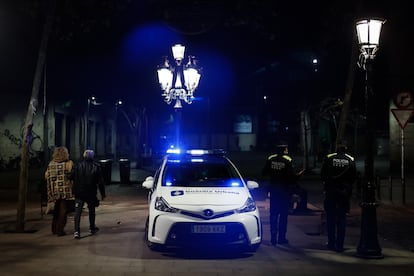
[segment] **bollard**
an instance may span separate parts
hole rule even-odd
[[[111,184],[112,170],[112,160],[110,159],[103,159],[98,161],[101,167],[102,173],[104,179],[105,185],[107,185]]]
[[[119,159],[119,164],[120,178],[120,182],[124,184],[129,184],[130,182],[130,160],[126,158],[123,158]]]

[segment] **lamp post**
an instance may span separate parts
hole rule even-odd
[[[185,49],[185,45],[177,44],[172,47],[172,51],[175,65],[172,65],[167,57],[165,57],[164,62],[157,70],[159,83],[163,92],[162,96],[167,104],[171,104],[174,100],[174,107],[176,114],[175,125],[176,123],[176,146],[179,146],[180,142],[180,130],[181,118],[182,100],[188,104],[191,104],[194,98],[194,91],[198,86],[201,74],[201,68],[198,67],[197,62],[194,56],[188,56],[188,60],[187,63],[183,64]]]
[[[365,169],[365,175],[361,205],[361,232],[360,239],[357,250],[357,256],[365,258],[383,258],[381,247],[378,242],[377,229],[376,209],[379,204],[376,202],[375,193],[374,158],[374,129],[373,125],[374,119],[372,99],[373,94],[370,76],[372,69],[372,62],[375,56],[379,46],[379,41],[381,28],[385,21],[380,19],[364,19],[356,22],[356,27],[361,54],[360,55],[358,65],[365,70],[365,109],[366,121],[365,146],[366,150]]]
[[[118,142],[118,122],[117,124],[118,116],[118,109],[123,105],[123,101],[121,100],[117,100],[115,103],[115,110],[114,125],[114,129],[113,134],[114,132],[112,143],[112,149],[114,154],[114,158],[115,162],[117,160]]]
[[[90,127],[89,123],[90,115],[90,105],[100,105],[103,103],[98,103],[97,100],[98,99],[94,96],[90,96],[87,100],[87,109],[85,123],[85,142],[84,140],[85,146],[85,150],[90,148]]]

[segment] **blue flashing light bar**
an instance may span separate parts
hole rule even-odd
[[[167,153],[178,154],[182,153],[180,152],[182,151],[178,148],[169,148],[167,151]]]
[[[207,152],[209,151],[205,150],[194,149],[192,150],[187,151],[189,154],[194,155],[203,155],[209,153]]]
[[[241,183],[239,182],[231,182],[231,186],[234,187],[240,187],[241,185]]]
[[[204,162],[204,159],[200,158],[193,158],[192,157],[191,162],[196,163],[200,163]]]
[[[166,150],[167,154],[177,154],[177,155],[185,153],[186,154],[188,154],[196,156],[200,156],[210,154],[217,154],[215,155],[219,154],[222,155],[226,153],[224,150],[220,149],[216,149],[208,150],[200,149],[182,150],[179,148],[173,148],[173,147]]]

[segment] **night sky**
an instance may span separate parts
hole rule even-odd
[[[183,106],[186,112],[201,115],[206,109],[206,99],[210,100],[210,108],[216,112],[232,112],[236,109],[250,111],[261,107],[261,100],[264,95],[268,96],[267,104],[273,111],[275,117],[288,121],[296,118],[300,109],[304,107],[315,107],[324,99],[332,97],[343,98],[351,50],[355,32],[354,22],[358,17],[372,15],[388,19],[384,26],[381,48],[375,62],[376,91],[378,106],[385,118],[389,96],[402,86],[413,86],[408,77],[403,81],[395,81],[398,75],[403,75],[412,57],[402,57],[398,49],[408,49],[413,33],[410,26],[404,25],[409,15],[408,8],[395,1],[380,4],[375,1],[255,1],[217,1],[167,1],[157,0],[135,1],[122,0],[114,1],[59,1],[54,28],[49,43],[47,60],[48,98],[63,100],[84,101],[88,95],[95,95],[104,101],[111,103],[120,98],[132,106],[145,106],[153,115],[168,114],[173,109],[162,101],[156,75],[156,69],[165,55],[171,56],[170,47],[177,42],[187,46],[186,54],[196,55],[204,70],[196,96],[200,99],[189,106]],[[46,10],[45,1],[13,1],[1,0],[0,8],[0,90],[30,96],[36,59]],[[361,102],[363,72],[357,69],[353,101],[356,108]],[[319,58],[318,72],[310,63],[313,58]]]

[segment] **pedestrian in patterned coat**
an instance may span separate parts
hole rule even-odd
[[[73,161],[69,159],[68,148],[61,146],[63,147],[56,147],[53,152],[52,159],[49,163],[45,172],[45,176],[47,187],[48,203],[54,203],[52,226],[52,233],[61,236],[66,235],[64,229],[67,222],[68,204],[68,200],[75,200],[72,191],[73,183],[70,177],[73,167]]]

